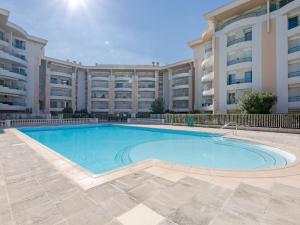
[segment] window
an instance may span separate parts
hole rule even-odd
[[[245,33],[245,41],[251,41],[252,39],[252,31],[249,31]]]
[[[235,104],[236,102],[235,93],[228,93],[228,99],[227,104]]]
[[[4,40],[3,41],[5,40],[5,36],[4,32],[0,31],[0,40]]]
[[[25,42],[21,40],[15,39],[14,42],[14,47],[16,48],[25,50],[26,46],[25,48]]]
[[[294,17],[288,19],[288,28],[289,30],[294,28],[298,26],[299,24],[298,20],[298,16]]]
[[[252,82],[252,71],[249,71],[245,72],[245,82],[248,83]]]

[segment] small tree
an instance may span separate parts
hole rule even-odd
[[[241,111],[245,113],[252,114],[269,114],[272,107],[277,101],[277,97],[271,94],[267,93],[261,93],[247,92],[240,98],[238,104]]]
[[[164,102],[162,98],[159,98],[155,100],[151,105],[151,109],[153,113],[158,114],[162,114],[164,111]]]

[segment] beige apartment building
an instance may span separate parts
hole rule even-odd
[[[111,65],[97,64],[93,66],[86,66],[74,61],[66,61],[50,58],[44,55],[45,40],[31,36],[18,26],[8,21],[9,11],[0,9],[0,112],[18,112],[31,111],[35,113],[54,113],[61,112],[65,107],[70,107],[74,110],[86,110],[91,113],[98,114],[128,114],[135,115],[149,113],[152,102],[157,98],[163,98],[166,110],[177,112],[190,112],[195,110],[208,113],[233,113],[238,112],[238,100],[246,91],[274,93],[279,99],[273,110],[274,113],[289,113],[300,112],[300,0],[236,0],[206,14],[205,18],[209,26],[200,39],[187,43],[193,51],[193,59],[162,66],[155,62],[149,65]]]
[[[276,113],[300,112],[300,24],[299,18],[300,14],[300,1],[296,0],[237,0],[206,14],[205,17],[208,22],[208,29],[203,33],[202,38],[188,43],[194,53],[195,79],[195,108],[206,112],[211,111],[215,113],[234,112],[238,110],[237,102],[242,95],[248,91],[273,93],[279,98],[276,106],[272,111]]]

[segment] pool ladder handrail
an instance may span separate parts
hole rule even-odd
[[[221,129],[225,129],[225,128],[230,126],[228,125],[235,125],[235,131],[232,133],[236,135],[238,130],[238,124],[235,122],[228,122],[230,123],[226,123],[223,127],[222,125]]]

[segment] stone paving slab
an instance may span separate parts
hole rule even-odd
[[[196,174],[176,171],[171,168],[162,168],[154,166],[140,170],[86,190],[82,189],[79,185],[62,174],[50,163],[42,158],[26,144],[10,133],[2,133],[0,139],[0,225],[128,225],[146,225],[143,219],[147,218],[148,225],[298,225],[300,220],[300,176],[296,175],[269,179],[258,179],[258,183],[254,179],[245,178],[216,177],[208,174]]]

